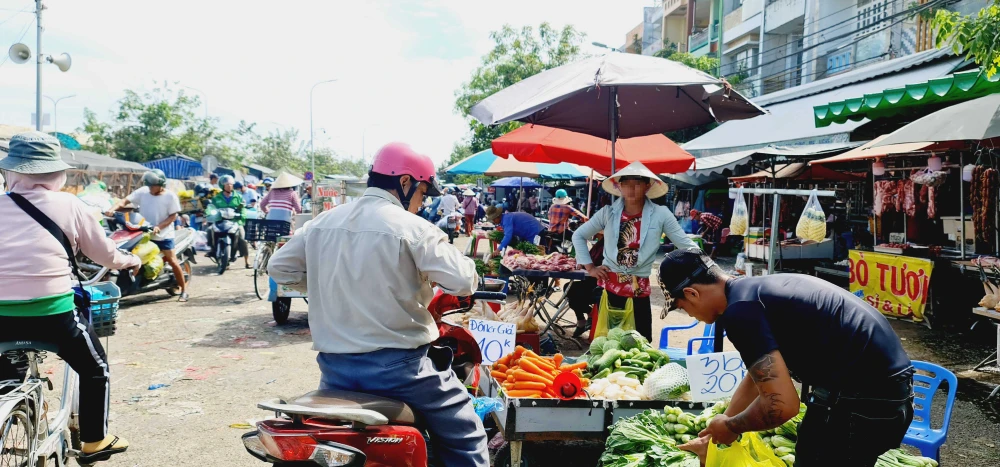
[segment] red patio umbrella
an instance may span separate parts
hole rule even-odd
[[[610,175],[612,168],[612,144],[609,140],[576,132],[538,125],[528,125],[521,127],[496,139],[491,143],[494,154],[503,157],[512,157],[523,162],[550,163],[567,162],[592,168],[601,174]],[[655,173],[677,173],[684,172],[691,168],[695,160],[693,156],[662,134],[624,139],[617,139],[614,156],[619,162],[618,167],[623,167],[632,162],[640,162]]]

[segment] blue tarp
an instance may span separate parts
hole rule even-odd
[[[527,188],[537,188],[542,187],[542,185],[527,177],[507,177],[498,180],[491,184],[492,187],[509,187],[518,188],[522,187]]]
[[[143,163],[144,166],[161,170],[166,174],[167,178],[179,180],[184,180],[203,175],[203,169],[201,163],[181,155],[174,155]]]

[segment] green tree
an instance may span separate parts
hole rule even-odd
[[[136,162],[145,162],[162,155],[177,153],[199,158],[211,150],[225,159],[237,158],[238,154],[227,149],[230,144],[230,135],[218,129],[213,119],[196,117],[196,111],[201,104],[197,96],[188,96],[182,91],[175,95],[167,89],[158,88],[141,94],[132,90],[126,90],[125,95],[118,103],[118,108],[107,122],[101,121],[93,111],[85,108],[85,122],[80,131],[90,136],[92,143],[88,149],[101,153],[114,155],[119,158]]]
[[[1000,66],[1000,0],[993,0],[990,5],[981,9],[976,16],[963,16],[959,13],[945,10],[937,10],[932,23],[937,32],[936,41],[938,47],[950,45],[956,53],[960,55],[964,53],[967,60],[973,61],[983,69],[987,77],[995,76]]]
[[[547,23],[542,23],[537,29],[527,26],[518,30],[506,24],[500,31],[491,32],[491,37],[495,44],[494,48],[483,57],[482,63],[474,72],[470,80],[462,85],[456,93],[456,110],[468,120],[471,132],[468,145],[473,153],[489,148],[492,140],[518,127],[520,123],[512,122],[491,127],[482,124],[470,117],[470,109],[477,103],[495,93],[539,72],[568,63],[579,56],[583,35],[569,25],[558,31]]]
[[[295,148],[298,134],[297,130],[277,130],[264,135],[257,133],[255,123],[249,123],[242,120],[235,131],[235,137],[241,149],[253,163],[276,170],[294,173],[300,173],[308,169],[302,156]]]

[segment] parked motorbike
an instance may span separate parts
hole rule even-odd
[[[256,430],[242,435],[243,443],[249,453],[262,461],[282,466],[300,465],[305,466],[427,467],[429,458],[425,437],[426,429],[415,412],[405,402],[357,392],[334,390],[317,390],[288,401],[277,399],[259,403],[258,408],[275,412],[276,418],[257,422]],[[507,296],[500,292],[477,292],[470,298],[458,299],[461,308],[436,315],[441,337],[431,345],[450,348],[454,356],[450,369],[469,386],[477,375],[476,369],[482,360],[479,348],[469,330],[441,322],[439,317],[467,311],[474,305],[474,299],[503,301]]]
[[[172,296],[180,292],[173,271],[167,264],[155,278],[148,279],[142,274],[133,277],[124,272],[114,271],[106,267],[100,266],[81,256],[78,260],[81,270],[89,281],[112,281],[120,288],[123,297],[149,292],[154,290],[163,289]],[[152,226],[137,213],[126,210],[105,219],[109,236],[119,249],[131,252],[140,242],[144,234],[152,230]],[[196,264],[194,244],[195,232],[190,228],[177,228],[175,232],[174,246],[173,250],[183,271],[186,282],[190,282],[192,274],[191,264]]]
[[[232,208],[223,208],[215,211],[214,215],[210,215],[211,228],[214,238],[214,244],[211,248],[215,256],[210,258],[219,265],[218,274],[221,275],[226,271],[230,262],[236,260],[236,245],[238,237],[239,225],[235,220],[237,216],[236,210]]]

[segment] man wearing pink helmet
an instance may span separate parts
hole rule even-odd
[[[474,262],[451,245],[445,233],[416,214],[425,195],[439,196],[433,161],[402,143],[391,143],[380,149],[369,173],[368,188],[360,199],[319,215],[304,232],[299,232],[269,260],[268,273],[276,282],[309,293],[309,324],[322,375],[320,389],[353,391],[401,400],[423,416],[431,433],[434,452],[444,466],[489,466],[486,433],[462,382],[452,372],[448,361],[429,346],[440,334],[427,306],[433,297],[431,282],[456,297],[474,293],[478,280]]]

